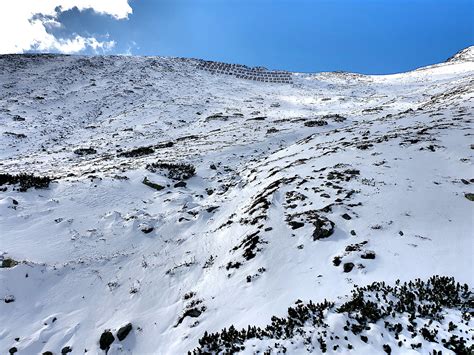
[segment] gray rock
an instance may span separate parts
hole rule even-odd
[[[343,267],[343,271],[346,273],[347,273],[351,272],[355,265],[353,264],[355,263],[349,262],[348,263],[344,263]]]
[[[72,348],[70,346],[66,346],[62,348],[61,353],[61,354],[65,355],[64,354],[70,353],[72,352]]]
[[[114,342],[115,338],[111,332],[109,331],[104,331],[101,336],[99,342],[100,349],[103,350],[107,351],[110,347],[110,345]]]
[[[132,325],[133,324],[129,323],[124,326],[121,327],[117,332],[117,338],[121,341],[125,339],[132,329]]]
[[[313,232],[313,239],[314,241],[330,237],[333,234],[334,230],[334,223],[325,217],[319,216],[315,223],[314,221],[315,228]]]
[[[175,188],[183,187],[186,187],[187,186],[186,182],[182,181],[179,182],[174,185]]]
[[[464,195],[466,199],[471,200],[469,201],[474,201],[474,193],[465,193],[465,195]]]

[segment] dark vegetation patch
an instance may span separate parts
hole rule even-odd
[[[24,192],[33,187],[36,188],[43,189],[48,188],[52,178],[45,176],[46,177],[37,176],[30,174],[22,173],[17,175],[13,175],[8,173],[4,174],[0,174],[0,186],[5,185],[15,185],[19,184],[19,191]]]
[[[335,121],[336,122],[342,122],[346,120],[347,118],[339,114],[328,114],[324,116],[321,118],[326,119],[331,119]]]
[[[324,126],[328,124],[328,122],[324,120],[312,120],[304,122],[304,126],[309,127]]]
[[[169,142],[165,142],[159,143],[154,145],[153,148],[156,149],[169,148],[174,146],[174,143],[170,141]]]
[[[79,149],[75,149],[74,152],[77,155],[81,156],[95,154],[98,152],[93,148],[77,148]]]
[[[226,121],[230,116],[226,115],[222,115],[224,114],[220,112],[211,115],[207,117],[206,117],[205,121],[220,120]]]
[[[174,143],[170,141],[171,142],[162,142],[154,145],[139,147],[126,151],[118,153],[117,156],[120,157],[125,157],[129,158],[138,157],[149,155],[154,153],[156,149],[160,149],[167,148],[174,146]]]
[[[196,171],[194,166],[190,164],[186,163],[174,163],[158,162],[147,164],[146,169],[152,172],[157,172],[164,171],[167,177],[173,180],[186,180],[190,178],[195,175]]]
[[[461,311],[462,317],[460,321],[468,325],[471,317],[470,313],[474,305],[474,301],[469,286],[457,283],[454,278],[438,276],[433,276],[425,282],[419,279],[401,284],[398,280],[394,287],[382,282],[376,282],[364,287],[355,286],[349,299],[338,307],[332,302],[326,301],[319,303],[297,301],[295,306],[288,308],[288,315],[283,317],[272,316],[270,324],[263,328],[250,325],[246,328],[238,330],[233,325],[215,333],[206,332],[199,340],[199,346],[187,354],[200,354],[233,353],[245,350],[245,341],[271,340],[275,344],[268,346],[268,353],[286,352],[286,345],[302,342],[308,351],[326,353],[330,342],[333,349],[356,349],[358,344],[347,344],[347,336],[341,339],[339,335],[350,332],[357,336],[361,344],[368,343],[370,331],[377,321],[384,320],[386,337],[398,339],[399,334],[406,329],[414,339],[419,334],[427,341],[431,342],[437,351],[450,350],[457,354],[465,355],[472,354],[474,346],[466,344],[470,337],[465,338],[452,333],[457,327],[451,322],[444,330],[450,332],[450,336],[443,338],[439,336],[433,320],[443,320],[449,310]],[[331,328],[327,321],[329,313],[339,313],[347,319],[342,329]],[[401,352],[422,347],[422,342],[398,342],[399,347],[404,347]],[[406,327],[400,323],[394,323],[394,319],[407,317],[409,323]],[[390,344],[383,344],[380,348],[380,352],[391,353]]]
[[[177,142],[189,140],[196,140],[200,137],[196,135],[188,135],[186,136],[178,137],[176,140]]]
[[[239,245],[236,246],[231,250],[236,251],[242,248],[243,252],[243,257],[247,260],[253,259],[256,255],[257,251],[258,252],[262,250],[257,246],[261,244],[266,244],[267,242],[261,240],[260,236],[259,235],[259,231],[257,231],[246,236]]]
[[[125,157],[129,158],[134,157],[138,157],[151,154],[154,153],[154,149],[150,146],[145,146],[147,147],[139,147],[128,151],[122,152],[118,154],[118,157]]]
[[[249,207],[244,212],[249,214],[249,218],[242,218],[240,222],[243,224],[249,224],[253,225],[257,224],[259,220],[267,218],[267,210],[271,207],[270,197],[283,185],[287,185],[293,182],[297,178],[296,176],[289,178],[282,178],[274,181],[270,183],[265,187],[258,193],[252,197],[252,201]]]

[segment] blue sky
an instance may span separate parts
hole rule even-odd
[[[100,40],[111,39],[116,43],[107,53],[113,54],[156,55],[192,57],[251,65],[261,65],[275,69],[311,72],[340,70],[373,74],[399,72],[442,61],[461,49],[474,44],[474,0],[271,0],[130,0],[129,4],[133,11],[126,19],[118,19],[89,10],[72,9],[58,14],[57,19],[63,26],[49,29],[56,37],[67,38],[72,35],[91,36]],[[90,48],[82,52],[92,53]]]

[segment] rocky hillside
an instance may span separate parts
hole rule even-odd
[[[156,57],[88,57],[47,55],[0,55],[0,323],[0,352],[24,354],[165,354],[208,353],[320,353],[463,354],[473,350],[473,233],[474,181],[473,166],[474,63],[472,46],[443,63],[396,75],[370,76],[349,73],[285,74],[285,82],[267,82],[255,80],[272,76],[260,67],[256,78],[205,69],[200,60]],[[228,68],[218,63],[209,68]]]

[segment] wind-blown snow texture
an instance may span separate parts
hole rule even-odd
[[[392,286],[398,280],[426,279],[435,274],[451,276],[462,284],[473,285],[473,217],[474,195],[472,119],[474,112],[474,47],[469,48],[444,63],[397,75],[367,76],[346,73],[292,74],[293,85],[256,82],[200,70],[196,60],[148,57],[90,57],[35,55],[0,55],[0,162],[0,260],[0,354],[17,349],[19,354],[54,352],[126,354],[181,354],[197,349],[204,332],[215,333],[232,325],[237,329],[270,324],[272,316],[288,317],[287,309],[299,299],[318,303],[326,299],[340,306],[354,287],[382,280]],[[432,326],[441,327],[433,342],[427,329],[414,338],[404,330],[399,332],[405,340],[401,346],[381,319],[366,331],[367,342],[343,327],[350,316],[327,310],[328,333],[339,335],[341,342],[328,341],[327,352],[364,354],[389,352],[394,354],[429,353],[434,349],[453,354],[440,341],[454,335],[465,338],[466,346],[473,345],[473,323],[456,302],[439,310],[445,317]],[[244,353],[267,350],[300,353],[321,351],[320,335],[307,326],[295,341],[257,338],[245,343]],[[30,187],[48,181],[12,176],[21,173],[53,178],[47,189]],[[389,321],[408,324],[408,315],[401,313]]]

